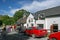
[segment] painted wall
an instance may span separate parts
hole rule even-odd
[[[43,29],[45,26],[45,20],[36,20],[36,24],[38,26],[37,24],[43,24]]]
[[[50,26],[53,24],[58,24],[58,30],[60,30],[60,17],[53,17],[49,18],[45,18],[45,20],[36,20],[36,25],[39,24],[44,24],[44,29],[47,29],[49,33],[50,31]]]
[[[49,33],[50,31],[50,26],[53,24],[58,24],[58,30],[60,30],[60,17],[57,17],[45,18],[45,20],[35,20],[33,15],[31,13],[28,17],[26,22],[25,25],[27,28],[32,26],[30,25],[32,24],[37,27],[37,24],[44,24],[44,29],[47,29]],[[30,19],[33,19],[33,22],[29,22]],[[28,23],[28,27],[27,25]]]
[[[23,24],[27,27],[32,27],[31,26],[32,23],[34,27],[35,25],[35,20],[33,15],[31,13],[27,18],[26,24]],[[30,23],[29,21],[30,19]],[[28,26],[27,25],[28,23]]]
[[[45,27],[46,29],[50,29],[50,26],[53,24],[58,24],[58,30],[60,30],[60,17],[53,17],[51,18],[45,18]]]

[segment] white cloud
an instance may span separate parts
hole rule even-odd
[[[9,12],[13,14],[17,11],[21,9],[19,9],[13,9]]]
[[[59,2],[60,4],[60,0],[47,0],[42,2],[34,1],[33,2],[33,3],[29,5],[24,6],[20,9],[24,9],[27,10],[31,12],[35,12],[41,10],[42,10],[53,7],[58,6],[60,5]]]
[[[51,8],[56,6],[60,6],[60,0],[48,0],[40,2],[38,1],[33,1],[31,4],[22,6],[22,7],[17,9],[13,9],[9,12],[14,14],[16,10],[17,11],[20,9],[24,9],[31,12],[35,12],[41,10],[48,9],[46,8]]]

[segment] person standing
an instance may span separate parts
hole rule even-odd
[[[1,37],[2,35],[2,40],[6,40],[7,36],[6,28],[5,26],[2,30]]]

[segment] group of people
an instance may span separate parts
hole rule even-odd
[[[2,29],[1,35],[2,34],[7,34],[5,33],[10,32],[16,29],[16,28],[15,24],[14,26],[8,26],[10,27],[4,26]]]
[[[9,26],[8,30],[7,30],[6,26],[2,28],[1,34],[2,40],[5,40],[7,38],[7,34],[9,30],[10,33],[14,27],[14,31],[16,27],[15,25],[10,27]]]

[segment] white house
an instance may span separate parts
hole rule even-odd
[[[39,27],[44,28],[45,26],[45,20],[36,20],[36,26]]]
[[[39,18],[40,16],[40,19],[36,20],[36,24],[41,27],[42,25],[42,29],[43,28],[48,30],[48,32],[54,31],[52,32],[60,31],[60,6],[56,7],[44,10],[38,12],[35,14],[39,14],[35,16],[38,18],[37,16],[40,14]]]
[[[34,26],[43,28],[48,30],[48,32],[55,32],[60,31],[60,6],[59,6],[57,7],[56,7],[44,10],[36,12],[35,15],[34,15],[30,13],[30,14],[27,18],[26,23],[24,25],[26,28]]]
[[[51,29],[52,24],[53,25],[53,29],[60,30],[60,17],[53,17],[51,18],[46,18],[45,20],[45,24],[46,28],[45,26],[46,29]]]
[[[35,20],[33,15],[30,13],[30,14],[27,18],[26,23],[24,25],[26,28],[34,26],[37,26],[35,24]]]

